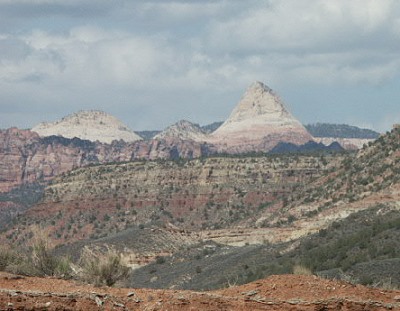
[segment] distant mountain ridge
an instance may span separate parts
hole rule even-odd
[[[316,123],[314,124],[308,124],[304,127],[315,137],[321,137],[344,138],[369,139],[378,139],[381,134],[377,132],[370,129],[361,128],[345,124]]]
[[[285,143],[281,142],[272,149],[269,153],[273,154],[294,153],[305,153],[326,152],[337,152],[345,150],[338,142],[334,142],[327,146],[322,143],[318,143],[313,141],[310,141],[305,144],[301,145],[297,145],[289,143]]]
[[[313,137],[326,138],[340,138],[363,139],[376,139],[380,137],[380,133],[370,129],[362,128],[355,126],[347,124],[323,123],[318,122],[313,124],[304,124],[304,126],[310,133]],[[202,130],[206,133],[211,133],[217,130],[224,122],[222,121],[219,121],[200,126]],[[156,134],[163,132],[159,130],[149,130],[145,131],[136,131],[136,133],[145,139],[152,139]]]
[[[75,137],[85,140],[96,141],[109,144],[114,140],[122,140],[126,142],[134,142],[140,140],[164,139],[185,140],[190,140],[198,142],[206,142],[215,146],[219,152],[228,153],[267,152],[281,142],[302,145],[310,141],[314,141],[329,146],[332,142],[337,141],[346,149],[358,149],[370,140],[379,137],[379,133],[366,129],[361,129],[351,125],[318,123],[304,126],[286,109],[285,105],[278,95],[270,88],[261,82],[255,82],[250,86],[225,122],[216,122],[203,126],[191,122],[186,120],[182,120],[168,127],[162,131],[140,131],[141,136],[134,132],[112,115],[98,110],[81,111],[67,116],[58,121],[42,123],[32,128],[32,131],[37,132],[41,137],[60,136],[71,139]]]

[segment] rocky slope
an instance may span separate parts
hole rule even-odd
[[[280,142],[286,142],[301,145],[313,139],[301,123],[292,116],[285,107],[281,99],[269,88],[260,82],[254,82],[247,90],[243,97],[233,111],[230,116],[216,131],[211,134],[209,141],[218,146],[221,151],[233,153],[256,151],[267,151],[271,149]]]
[[[346,205],[351,205],[360,202],[367,206],[365,202],[377,200],[376,202],[392,201],[395,202],[399,197],[398,189],[400,189],[400,129],[395,127],[392,131],[382,136],[377,140],[366,145],[355,154],[348,154],[347,156],[333,172],[310,185],[304,193],[300,193],[293,197],[293,202],[289,205],[299,209],[304,204],[323,210]]]
[[[54,136],[61,136],[67,138],[72,138],[76,137],[84,140],[97,141],[105,143],[110,143],[114,140],[122,140],[126,142],[132,142],[141,140],[141,137],[136,134],[120,121],[113,116],[101,111],[91,110],[93,111],[81,111],[62,118],[61,120],[50,123],[42,123],[32,128],[32,131],[37,132],[41,137]]]
[[[371,285],[400,286],[400,259],[399,255],[400,217],[400,128],[399,126],[355,154],[350,154],[325,174],[304,186],[282,196],[282,204],[277,208],[272,207],[260,210],[239,221],[238,226],[223,229],[202,231],[203,240],[209,240],[215,243],[177,253],[165,260],[168,270],[158,267],[152,276],[154,281],[150,283],[149,270],[156,268],[153,264],[135,271],[131,282],[153,287],[164,287],[173,286],[184,289],[200,289],[220,287],[226,282],[240,284],[270,275],[290,272],[293,266],[300,263],[316,273],[332,278],[340,278]],[[200,273],[189,273],[194,264]]]
[[[294,191],[289,195],[284,197],[284,203],[282,208],[278,210],[266,210],[243,221],[243,226],[248,228],[255,224],[262,228],[245,232],[247,237],[239,237],[228,230],[215,231],[211,233],[213,241],[232,244],[261,241],[267,237],[276,234],[280,239],[274,239],[275,242],[295,240],[306,235],[316,233],[327,228],[334,222],[348,217],[356,212],[372,208],[379,204],[384,204],[391,210],[398,210],[400,206],[400,128],[394,128],[391,132],[366,146],[355,154],[348,154],[336,167],[332,167],[328,173],[313,181],[298,191]]]
[[[185,120],[182,120],[169,127],[160,133],[154,136],[154,139],[158,139],[173,138],[183,140],[191,140],[199,142],[203,142],[207,141],[207,135],[203,131],[199,125],[195,124]]]
[[[306,235],[299,239],[292,240],[288,239],[281,243],[277,242],[281,235],[291,230],[282,224],[282,228],[265,228],[256,231],[242,228],[230,231],[230,238],[232,242],[234,236],[238,242],[242,239],[248,241],[238,246],[223,244],[208,241],[177,251],[172,256],[164,257],[163,263],[155,262],[134,271],[128,283],[132,286],[159,288],[169,288],[199,290],[207,290],[225,287],[229,284],[243,284],[272,275],[291,273],[294,267],[300,265],[307,268],[315,274],[337,279],[350,280],[355,283],[400,288],[400,239],[400,216],[398,210],[392,209],[388,206],[378,205],[367,210],[354,213],[349,217],[335,222],[327,228],[313,234]],[[216,232],[203,233],[203,237],[213,239]],[[261,237],[256,234],[265,233],[263,244],[255,241]]]

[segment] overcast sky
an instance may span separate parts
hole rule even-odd
[[[181,119],[187,119],[201,125],[227,118],[247,87],[256,80],[262,81],[276,91],[284,100],[289,110],[303,123],[327,122],[352,124],[384,131],[390,129],[392,123],[400,123],[400,0],[204,0],[179,1],[69,0],[0,0],[0,128],[15,126],[29,128],[42,121],[53,121],[78,110],[99,109],[115,115],[134,130],[161,129]]]

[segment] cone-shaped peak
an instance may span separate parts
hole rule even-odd
[[[272,89],[268,87],[268,86],[263,83],[259,81],[256,81],[250,85],[247,90],[247,91],[251,90],[255,90],[260,89],[266,92],[272,92]]]
[[[268,120],[286,118],[293,118],[286,109],[283,102],[273,90],[261,82],[256,81],[246,91],[239,103],[232,112],[227,121],[232,122],[242,121],[248,119],[264,117]]]
[[[262,146],[263,150],[272,147],[280,141],[301,144],[313,139],[310,135],[297,119],[292,116],[285,107],[284,103],[274,91],[263,83],[257,81],[248,87],[245,93],[226,121],[216,131],[211,134],[213,143],[226,145],[227,150],[253,150]]]

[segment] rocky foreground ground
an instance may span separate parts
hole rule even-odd
[[[313,276],[286,275],[274,276],[245,285],[216,291],[204,292],[123,288],[94,287],[73,282],[49,278],[22,277],[4,273],[0,273],[0,310],[156,310],[314,310],[400,310],[400,291],[393,291],[374,289],[342,282],[326,280]]]

